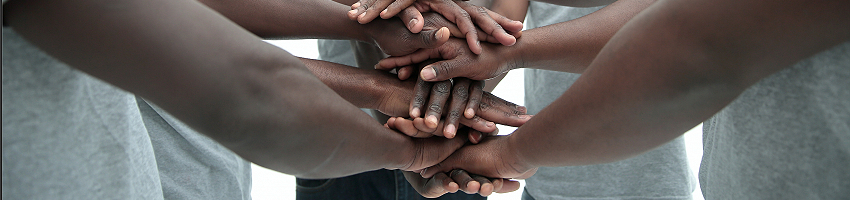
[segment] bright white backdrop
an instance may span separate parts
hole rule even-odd
[[[252,196],[254,200],[289,199],[295,199],[295,178],[291,176],[273,171],[256,165],[252,165],[253,175]],[[520,105],[524,105],[524,93],[523,70],[513,70],[505,77],[492,93],[497,96]],[[317,40],[309,39],[307,40],[268,40],[268,42],[284,49],[296,56],[316,59],[318,56]],[[689,163],[695,178],[702,155],[702,124],[685,133],[685,138]],[[502,194],[494,194],[489,197],[490,200],[520,200],[522,189],[514,192]],[[508,134],[514,131],[515,127],[510,127],[498,125],[501,134]],[[703,200],[699,188],[696,188],[693,195],[695,200]],[[521,182],[524,187],[524,181]]]

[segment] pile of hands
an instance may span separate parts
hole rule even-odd
[[[497,76],[515,67],[495,56],[482,55],[483,47],[514,45],[521,35],[522,23],[511,20],[488,9],[462,1],[444,0],[361,0],[353,4],[348,14],[349,18],[366,25],[379,16],[385,20],[398,17],[410,33],[394,33],[387,31],[381,34],[395,34],[402,38],[417,34],[430,38],[433,43],[421,48],[414,45],[399,44],[393,37],[373,37],[377,45],[391,57],[380,61],[376,68],[383,70],[394,70],[400,80],[413,85],[413,97],[399,97],[399,99],[410,99],[408,113],[399,113],[398,106],[383,105],[380,111],[391,116],[384,126],[411,137],[418,138],[440,137],[466,140],[465,144],[442,162],[431,166],[412,166],[404,169],[406,178],[419,193],[426,197],[432,198],[460,190],[471,194],[476,193],[487,196],[494,192],[503,193],[518,190],[520,185],[514,178],[523,179],[536,173],[536,167],[514,166],[515,160],[502,158],[497,152],[504,152],[503,144],[507,137],[497,135],[496,123],[512,126],[520,126],[530,119],[525,108],[483,91],[483,80]],[[465,64],[485,62],[483,70],[460,68]],[[387,107],[396,107],[395,111]]]

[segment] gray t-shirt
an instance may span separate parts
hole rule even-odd
[[[797,63],[793,67],[783,70],[760,81],[748,89],[729,105],[704,123],[704,153],[699,175],[703,194],[706,199],[845,199],[850,198],[850,142],[850,42],[846,42]]]
[[[2,199],[250,199],[250,165],[230,151],[206,137],[195,132],[158,109],[128,93],[70,67],[46,54],[23,39],[9,27],[3,27],[2,43]]]
[[[635,157],[613,163],[585,166],[559,167],[541,167],[535,175],[526,180],[526,192],[537,200],[562,199],[691,199],[692,190],[696,187],[696,182],[688,165],[684,142],[681,137],[646,153]],[[526,69],[525,76],[526,106],[531,114],[537,113],[564,93],[569,87],[580,75],[569,73],[531,69]],[[528,16],[526,24],[530,29],[579,18],[603,7],[587,8],[573,8],[532,1],[529,6]]]

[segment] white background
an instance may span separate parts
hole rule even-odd
[[[253,175],[253,180],[252,197],[256,200],[285,199],[295,199],[295,178],[291,176],[266,169],[256,165],[252,165]],[[513,70],[505,77],[492,93],[497,96],[520,105],[524,105],[524,93],[523,70]],[[316,59],[318,56],[318,52],[316,40],[271,40],[266,42],[268,42],[284,49],[296,56]],[[685,133],[685,138],[689,163],[695,178],[699,167],[699,163],[702,156],[702,124]],[[494,194],[489,197],[490,200],[519,200],[521,197],[522,189],[513,192],[502,194]],[[515,127],[510,127],[498,125],[501,134],[508,134],[514,131]],[[693,195],[695,200],[702,200],[703,198],[698,187],[696,188]]]

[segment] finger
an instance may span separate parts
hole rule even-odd
[[[417,118],[413,119],[413,124],[416,129],[422,132],[437,136],[444,136],[442,131],[436,131],[442,129],[444,123],[440,122],[439,122],[437,126],[432,128],[427,125],[426,126],[425,118]]]
[[[450,60],[446,60],[433,63],[426,66],[420,71],[420,77],[426,81],[441,81],[456,77],[465,77],[474,80],[483,80],[497,76],[499,75],[483,71],[487,66],[477,66],[473,62],[466,59],[452,59]],[[444,55],[444,57],[450,57],[450,55]]]
[[[464,78],[458,78],[454,83],[448,112],[445,120],[446,125],[443,131],[443,135],[448,138],[452,138],[456,134],[461,116],[463,112],[464,107],[468,99],[469,95],[469,87],[471,80]]]
[[[353,9],[347,13],[349,19],[354,20],[358,20],[359,16],[360,16],[377,0],[360,0],[354,4],[352,4],[351,8]]]
[[[482,101],[492,105],[496,108],[502,111],[511,113],[519,115],[527,114],[527,109],[525,106],[521,106],[503,99],[490,93],[482,93]]]
[[[473,144],[478,144],[483,138],[484,134],[479,131],[475,130],[470,130],[468,133],[469,141]]]
[[[489,133],[497,130],[494,122],[488,121],[478,116],[476,116],[471,119],[462,118],[459,120],[462,125],[472,128],[474,130],[479,131],[485,133]]]
[[[452,193],[457,191],[457,184],[452,181],[448,176],[444,175],[436,175],[432,178],[426,179],[413,172],[403,171],[404,176],[414,189],[423,196],[429,198],[435,198],[443,195],[443,194],[451,192]]]
[[[413,66],[406,66],[398,68],[397,73],[399,79],[402,80],[407,80],[413,74],[414,68]]]
[[[396,129],[395,126],[395,119],[396,121],[395,117],[390,117],[384,125],[387,128],[395,130]]]
[[[442,45],[448,41],[450,37],[450,32],[448,28],[444,27],[435,30],[425,30],[416,35],[420,36],[419,37],[418,44],[412,45],[419,48],[432,49],[438,47]]]
[[[493,19],[487,9],[483,7],[477,6],[464,2],[457,2],[458,5],[466,11],[475,22],[478,27],[479,27],[488,34],[496,38],[502,45],[510,46],[516,43],[516,39],[514,36],[507,33],[502,26]]]
[[[433,10],[442,15],[448,20],[456,24],[459,29],[467,39],[467,42],[471,51],[476,54],[481,54],[482,50],[479,42],[476,28],[469,14],[455,2],[450,0],[444,0],[439,3],[431,4]]]
[[[519,182],[515,180],[505,179],[501,179],[503,180],[500,188],[493,190],[497,193],[506,193],[515,191],[519,189],[520,187],[520,182]]]
[[[484,95],[479,104],[476,115],[484,119],[500,124],[517,127],[522,125],[526,122],[531,119],[532,115],[525,115],[525,108],[499,98],[488,93]]]
[[[424,19],[422,13],[414,7],[410,6],[403,9],[398,15],[398,16],[406,25],[409,30],[413,33],[418,33],[423,30],[424,24]],[[394,6],[398,1],[391,4],[388,10]],[[383,18],[384,14],[382,12],[382,18],[387,19],[389,18]]]
[[[365,9],[365,12],[358,15],[357,21],[362,24],[365,24],[370,22],[379,16],[380,12],[387,8],[388,5],[394,1],[390,0],[377,0],[372,2],[373,3],[367,6],[369,7]],[[363,6],[362,4],[361,7]]]
[[[412,120],[408,120],[400,117],[396,117],[394,118],[390,118],[394,120],[393,121],[394,130],[396,130],[405,134],[411,137],[422,138],[432,137],[434,135],[430,132],[424,132],[419,130],[414,124]]]
[[[475,81],[471,83],[470,88],[471,91],[470,94],[464,114],[465,117],[469,119],[473,118],[477,109],[483,94],[483,90],[484,82],[482,81]]]
[[[417,82],[414,88],[414,97],[411,102],[410,107],[410,117],[415,118],[422,117],[422,107],[426,102],[430,94],[433,83],[424,81],[420,77]]]
[[[438,187],[449,193],[453,193],[457,191],[459,188],[458,184],[454,181],[448,176],[444,173],[440,173],[431,178],[432,181],[429,181],[427,185],[426,183],[426,188],[434,188]]]
[[[456,169],[454,170],[453,170],[449,173],[451,178],[455,181],[456,181],[458,185],[460,190],[463,191],[468,194],[473,194],[478,193],[479,188],[481,184],[471,177],[466,171],[460,169]],[[437,174],[441,174],[443,173],[439,173]]]
[[[480,183],[479,189],[477,193],[484,197],[488,196],[493,193],[494,189],[493,185],[487,177],[485,177],[477,175],[472,174],[472,179],[479,183]]]
[[[398,67],[410,65],[422,62],[431,59],[441,58],[440,50],[434,49],[420,49],[410,54],[402,56],[395,56],[382,59],[379,63],[375,65],[375,69],[382,70],[390,70]]]
[[[508,18],[491,10],[488,9],[487,11],[491,18],[501,25],[504,30],[508,33],[512,35],[516,38],[520,38],[521,36],[522,31],[523,27],[523,23],[519,21],[515,21]]]
[[[430,128],[436,128],[440,120],[441,115],[449,96],[451,89],[452,85],[451,81],[447,81],[436,82],[432,87],[429,102],[428,108],[425,115],[425,121],[426,125]]]

